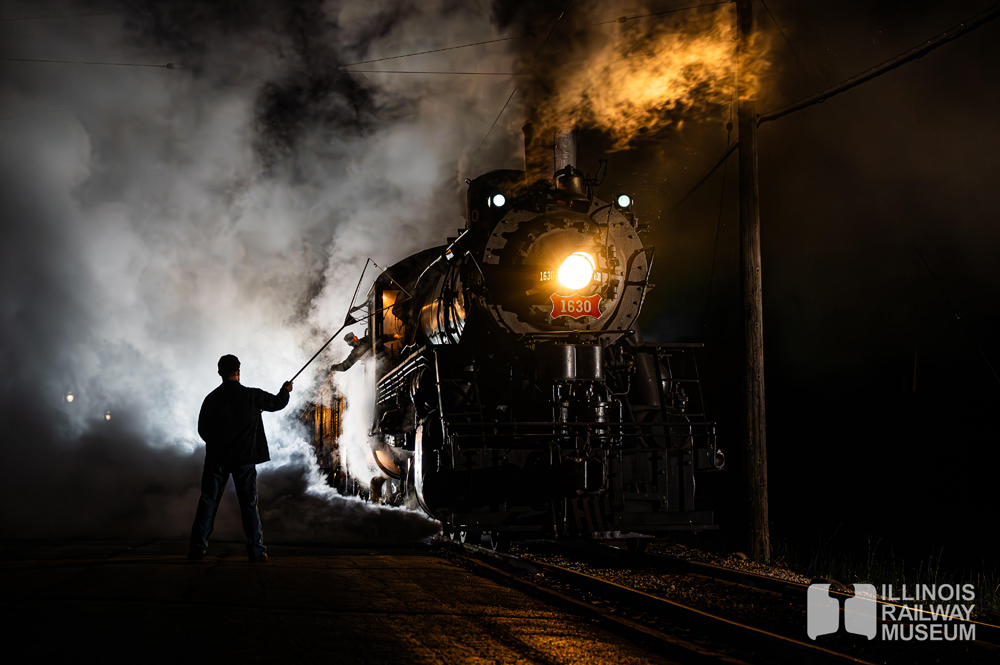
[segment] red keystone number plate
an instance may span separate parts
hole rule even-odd
[[[569,316],[575,319],[578,319],[585,316],[589,316],[597,318],[601,315],[599,307],[601,300],[601,296],[597,294],[590,296],[571,295],[567,296],[552,294],[550,297],[553,307],[550,317],[555,318],[562,316]]]

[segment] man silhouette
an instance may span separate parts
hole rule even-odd
[[[257,505],[258,500],[256,464],[268,461],[270,457],[261,416],[261,411],[279,411],[287,405],[293,382],[285,382],[277,395],[240,384],[240,361],[234,355],[225,355],[218,361],[218,372],[223,380],[222,384],[205,398],[200,412],[198,430],[207,447],[199,500],[190,539],[189,560],[199,560],[204,558],[220,501],[230,474],[233,478],[240,509],[249,562],[266,562],[267,556],[262,540],[262,528]]]

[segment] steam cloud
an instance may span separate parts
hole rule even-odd
[[[734,94],[736,51],[735,10],[730,6],[685,11],[667,16],[654,13],[664,8],[655,4],[632,6],[627,15],[636,17],[619,24],[622,8],[601,3],[574,3],[558,22],[554,20],[567,5],[559,0],[543,3],[499,2],[494,9],[498,22],[533,40],[521,40],[522,49],[516,62],[516,71],[524,76],[521,80],[525,102],[536,122],[550,129],[562,127],[593,128],[609,134],[615,149],[623,149],[636,140],[653,135],[672,125],[679,127],[685,122],[726,115]],[[767,63],[768,36],[760,32],[755,35],[739,71],[741,91],[756,93]]]
[[[504,85],[488,77],[415,77],[342,73],[341,63],[420,50],[430,44],[480,41],[497,36],[486,5],[442,3],[199,2],[100,4],[9,7],[10,15],[89,14],[84,18],[5,23],[5,51],[22,58],[176,65],[173,69],[5,62],[0,85],[0,216],[0,288],[3,455],[0,525],[5,538],[138,537],[185,538],[195,509],[203,449],[195,427],[202,398],[216,386],[215,361],[226,352],[241,357],[243,383],[275,392],[343,321],[354,285],[368,255],[383,265],[437,243],[461,224],[460,179],[517,153],[502,139],[473,154],[505,94]],[[407,511],[374,508],[326,489],[297,416],[326,366],[348,352],[340,340],[298,380],[287,410],[265,416],[273,461],[258,468],[266,539],[366,541],[417,540],[437,530],[434,523]],[[242,538],[231,490],[213,538]],[[459,69],[460,52],[418,62],[429,69]],[[352,377],[348,400],[363,401]]]
[[[241,357],[243,383],[275,391],[344,320],[356,280],[368,256],[385,265],[443,240],[463,224],[462,180],[492,168],[521,167],[520,127],[530,107],[547,122],[603,128],[622,146],[632,138],[728,103],[731,87],[732,24],[730,11],[698,11],[683,21],[652,21],[593,27],[599,5],[580,3],[560,21],[545,47],[545,67],[534,57],[564,3],[344,2],[191,1],[9,5],[7,18],[25,15],[57,18],[2,24],[6,54],[34,59],[161,65],[156,67],[10,62],[0,64],[0,275],[2,442],[0,529],[6,538],[186,537],[197,498],[202,452],[195,425],[202,398],[216,386],[215,361],[226,352]],[[260,467],[261,505],[267,540],[405,540],[425,537],[437,527],[420,516],[339,497],[324,485],[298,415],[329,363],[349,352],[340,339],[297,381],[289,408],[265,418],[273,460]],[[491,40],[501,36],[533,38],[394,61],[421,71],[517,71],[517,82],[489,76],[418,76],[343,72],[343,65],[449,45]],[[359,365],[339,380],[349,402],[343,456],[360,480],[373,471],[367,451],[363,368]],[[241,538],[233,496],[224,502],[214,538]],[[483,137],[516,84],[523,94],[484,144]],[[379,70],[378,62],[348,69]]]

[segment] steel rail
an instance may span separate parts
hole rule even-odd
[[[647,634],[654,634],[672,647],[696,648],[682,662],[691,662],[691,656],[709,657],[715,660],[738,661],[745,653],[752,662],[759,662],[763,651],[767,662],[802,664],[822,663],[875,665],[868,661],[737,622],[648,593],[563,567],[507,554],[500,554],[475,545],[455,543],[451,541],[438,541],[448,543],[449,550],[470,561],[499,573],[509,580],[528,585],[539,591],[568,599],[580,606],[587,606],[606,617],[642,626],[633,621],[608,614],[609,610],[565,595],[524,579],[499,570],[474,558],[475,555],[492,557],[495,561],[529,572],[543,572],[552,579],[585,592],[621,604],[629,609],[697,632],[700,637],[738,652],[732,656],[719,652],[713,656],[690,641],[686,647],[679,639],[645,626]]]
[[[729,654],[693,641],[672,635],[614,613],[609,609],[574,597],[525,578],[508,570],[519,570],[530,573],[539,572],[534,563],[514,556],[498,554],[478,546],[441,538],[436,540],[436,544],[475,568],[476,573],[585,618],[603,623],[605,628],[650,650],[650,646],[656,646],[656,654],[680,663],[694,663],[700,665],[714,665],[721,662],[733,665],[747,665],[747,661],[738,659]],[[492,562],[483,561],[484,557],[492,558]]]
[[[666,617],[689,626],[696,626],[717,637],[723,634],[725,642],[766,651],[769,659],[792,663],[854,663],[864,665],[875,665],[869,661],[748,625],[688,606],[653,594],[628,587],[581,572],[547,563],[533,562],[535,566],[566,583],[578,585],[607,598],[616,598],[633,607],[643,607],[655,612],[658,617]],[[780,655],[776,650],[785,652]]]
[[[657,567],[666,568],[676,573],[696,575],[757,590],[766,591],[795,599],[804,604],[809,584],[788,580],[703,562],[694,561],[669,555],[645,552],[641,553],[633,553],[601,545],[591,545],[578,550],[583,552],[592,553],[619,561],[626,561],[646,567]],[[976,625],[976,642],[983,645],[1000,646],[1000,626],[977,620],[962,620],[963,623]],[[902,604],[880,598],[876,599],[878,606],[904,607]],[[831,587],[830,593],[846,598],[854,595]],[[914,609],[910,606],[913,611],[928,616],[940,616],[935,612],[924,609]]]
[[[728,582],[755,589],[764,590],[788,596],[794,595],[800,599],[804,599],[809,584],[792,581],[702,562],[697,562],[661,554],[643,553],[639,557],[644,558],[653,565],[666,565],[679,571],[704,576],[716,580]],[[961,622],[976,625],[977,637],[976,642],[1000,646],[1000,626],[986,622],[969,619]],[[899,603],[877,597],[876,602],[880,606],[904,607]],[[932,610],[910,608],[915,612],[929,616],[941,616]],[[829,593],[852,598],[853,594],[831,588]],[[987,639],[979,639],[982,632],[986,632]]]

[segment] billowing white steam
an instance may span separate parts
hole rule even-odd
[[[369,439],[374,391],[374,361],[357,364],[347,372],[339,374],[335,379],[339,388],[347,398],[346,407],[343,417],[343,435],[340,441],[340,453],[348,473],[367,487],[372,478],[382,474],[373,460]]]
[[[354,285],[367,256],[385,265],[442,240],[461,223],[461,178],[500,164],[494,151],[474,152],[507,93],[506,83],[489,78],[366,76],[371,99],[364,131],[304,125],[289,158],[263,171],[253,148],[259,130],[255,106],[262,83],[300,65],[289,53],[288,36],[261,28],[262,35],[222,34],[206,42],[205,71],[7,63],[0,82],[0,169],[4,184],[0,259],[2,274],[4,471],[1,521],[8,537],[131,535],[184,537],[194,513],[202,447],[195,428],[201,401],[219,382],[214,363],[226,352],[241,357],[243,383],[275,392],[343,321]],[[307,435],[295,417],[329,363],[347,354],[340,340],[297,380],[288,409],[264,416],[273,462],[260,467],[261,503],[269,535],[404,538],[427,534],[432,527],[418,518],[389,517],[333,497],[323,485]],[[350,3],[326,8],[341,27],[329,39],[344,39],[342,61],[495,37],[486,3],[445,11],[447,3],[413,5],[373,42],[354,41],[386,7]],[[80,22],[37,23],[30,37],[5,39],[6,49],[24,56],[89,60],[158,62],[172,59],[123,29],[120,15]],[[371,403],[360,364],[342,378],[349,405],[345,455],[350,468],[362,468]],[[469,69],[469,53],[459,52],[413,63],[431,69]],[[216,537],[240,537],[232,497],[225,502]],[[515,143],[498,141],[493,149],[516,159]]]

